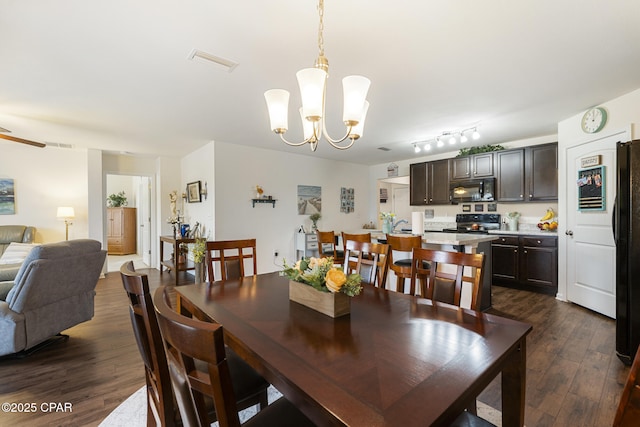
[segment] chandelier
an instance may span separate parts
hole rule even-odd
[[[313,68],[302,69],[296,73],[302,100],[302,106],[299,110],[303,125],[304,140],[300,142],[291,142],[286,140],[284,135],[288,128],[288,114],[289,92],[282,89],[273,89],[266,91],[264,95],[267,103],[271,128],[275,133],[280,135],[282,141],[291,146],[301,146],[308,143],[312,151],[316,150],[318,142],[323,137],[335,148],[344,150],[350,148],[356,140],[362,136],[365,119],[369,105],[366,98],[371,81],[366,77],[354,75],[345,77],[342,81],[343,85],[343,121],[347,129],[345,134],[342,138],[334,139],[329,136],[326,128],[325,117],[326,82],[328,75],[328,60],[324,55],[323,32],[324,0],[319,0],[318,5],[319,20],[318,35],[318,42],[319,54]],[[345,145],[339,144],[348,139],[351,141]]]

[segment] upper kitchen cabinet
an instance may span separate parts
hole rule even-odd
[[[494,152],[489,153],[483,153],[467,156],[457,157],[449,160],[450,172],[450,180],[459,180],[494,177]]]
[[[449,204],[449,162],[446,158],[438,161],[418,163],[410,165],[410,204],[413,206],[419,205],[442,204]]]
[[[524,149],[518,149],[514,150],[496,151],[497,187],[497,200],[501,202],[520,201],[524,201],[525,191],[525,158]]]
[[[527,151],[525,171],[527,171],[526,178],[526,183],[529,201],[556,201],[558,198],[558,184],[557,143],[529,147]]]
[[[533,146],[521,149],[508,150],[496,152],[497,187],[498,201],[503,202],[556,201],[558,196],[557,143]]]

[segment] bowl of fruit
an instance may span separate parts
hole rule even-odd
[[[544,216],[542,217],[537,225],[538,228],[543,231],[557,231],[558,224],[555,211],[551,208],[548,208]]]

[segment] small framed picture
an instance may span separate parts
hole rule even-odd
[[[187,184],[187,201],[190,203],[196,203],[201,202],[201,181],[196,181]]]
[[[471,205],[467,204],[463,204],[462,207],[462,211],[465,212],[471,212]]]
[[[483,212],[484,210],[484,205],[482,204],[474,204],[475,212]]]
[[[487,205],[487,211],[490,212],[496,212],[497,210],[497,203],[490,203],[488,204]]]

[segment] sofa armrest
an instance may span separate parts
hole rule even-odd
[[[9,264],[5,265],[0,265],[0,282],[10,281],[14,281],[15,278],[22,265],[23,264]]]
[[[0,301],[6,301],[7,297],[8,294],[13,287],[15,282],[11,281],[1,281],[0,284]]]

